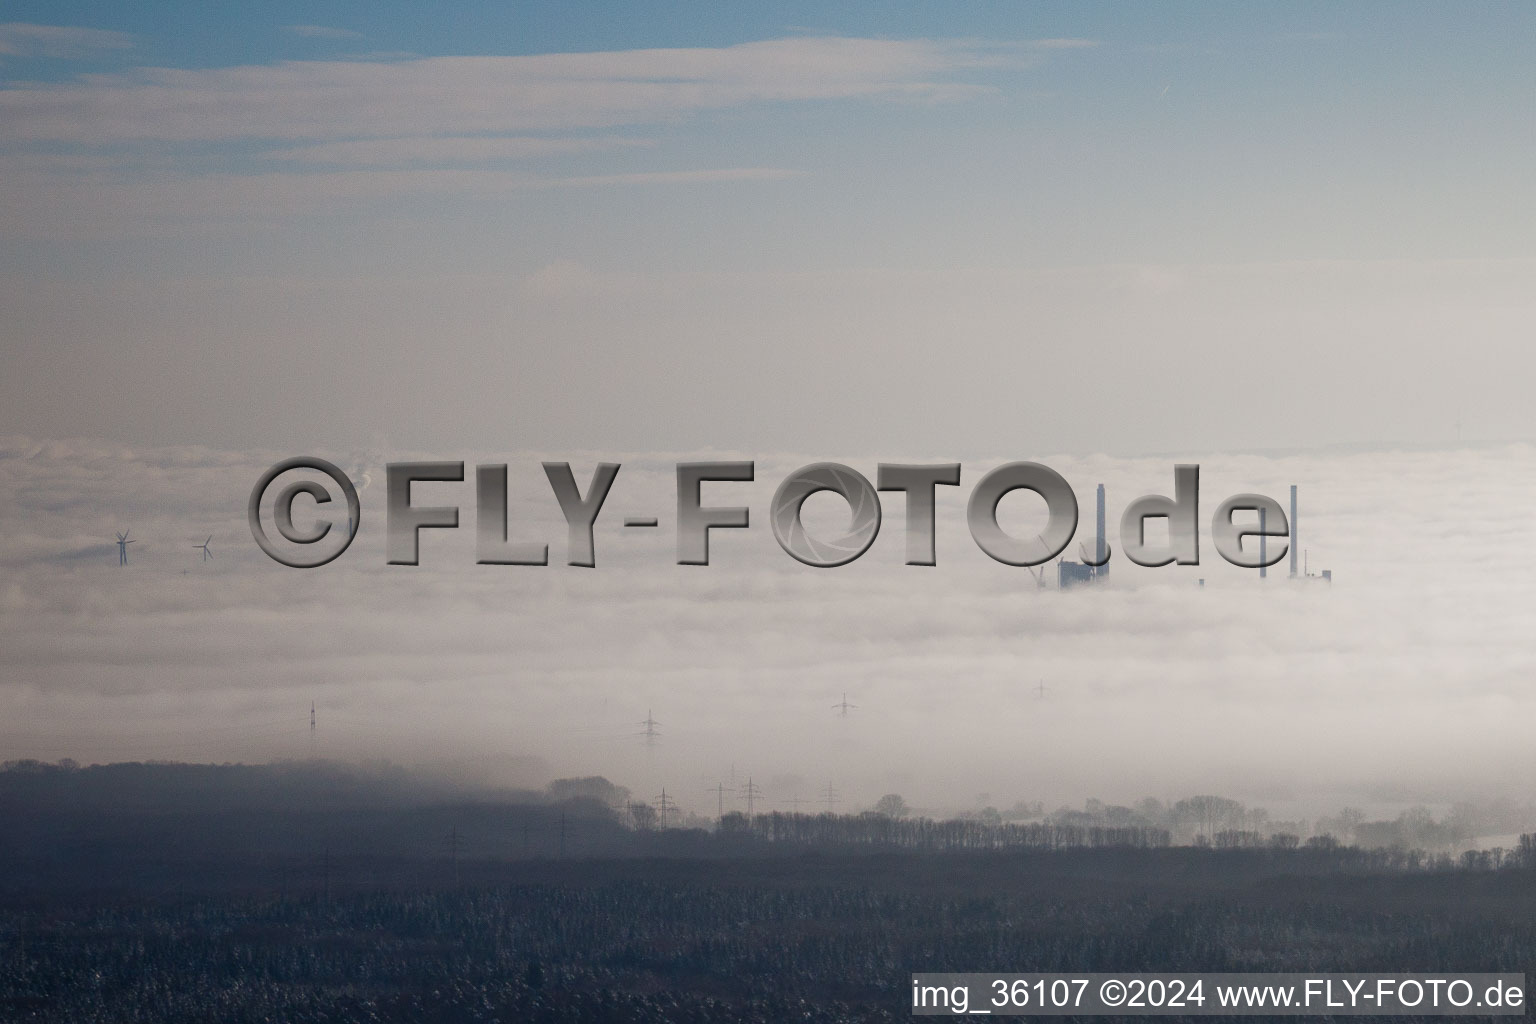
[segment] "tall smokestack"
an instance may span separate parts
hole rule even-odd
[[[1297,485],[1290,485],[1290,577],[1294,579],[1297,575],[1298,532],[1297,527]]]
[[[1259,512],[1260,550],[1260,579],[1267,578],[1267,558],[1266,509],[1260,507]]]
[[[1095,571],[1096,575],[1108,575],[1108,567],[1106,563],[1105,488],[1102,483],[1097,486],[1096,515],[1096,537],[1095,562],[1100,563]]]

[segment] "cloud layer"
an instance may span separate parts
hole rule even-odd
[[[287,62],[276,65],[205,69],[148,68],[61,84],[12,87],[0,92],[0,143],[27,140],[96,144],[118,140],[200,141],[246,139],[393,138],[415,136],[555,132],[657,122],[684,113],[766,101],[801,101],[886,96],[940,100],[970,95],[976,87],[945,80],[956,70],[999,64],[1008,54],[945,42],[801,37],[724,47],[493,57],[438,57],[382,62]]]
[[[984,791],[995,801],[1121,799],[1213,789],[1286,810],[1321,811],[1349,799],[1379,806],[1516,790],[1536,773],[1524,728],[1536,706],[1525,612],[1536,594],[1525,524],[1536,452],[1529,445],[1449,451],[1203,457],[1203,517],[1228,493],[1301,485],[1303,542],[1312,570],[1332,568],[1335,584],[1288,582],[1282,566],[1266,584],[1216,559],[1203,523],[1203,566],[1149,570],[1115,559],[1109,588],[1059,594],[980,554],[964,529],[964,495],[998,455],[967,461],[961,488],[940,491],[938,568],[903,567],[900,499],[887,499],[886,526],[872,550],[852,566],[819,572],[796,564],[774,545],[763,506],[784,472],[817,456],[759,456],[756,484],[712,485],[709,501],[751,505],[754,529],[716,533],[708,569],[673,565],[671,454],[627,457],[600,519],[595,571],[564,566],[564,529],[537,462],[563,453],[495,453],[512,466],[512,537],[548,541],[553,564],[539,569],[474,565],[472,485],[427,485],[416,500],[463,504],[463,530],[425,536],[421,568],[385,567],[379,487],[364,492],[364,526],[353,549],[323,571],[285,570],[258,553],[241,519],[246,491],[271,456],[196,449],[143,449],[11,439],[0,452],[3,586],[0,590],[0,742],[17,757],[256,759],[308,754],[308,701],[320,702],[324,755],[458,763],[491,774],[510,757],[540,756],[559,774],[600,773],[685,794],[732,770],[789,781],[768,802],[805,798],[830,780],[856,803],[895,789],[923,806],[963,807]],[[1090,503],[1093,483],[1108,484],[1112,525],[1130,497],[1171,487],[1171,460],[1046,457]],[[1003,525],[1024,535],[1040,527],[1029,502],[1006,500]],[[661,744],[651,749],[636,735],[648,711],[663,723]],[[622,516],[660,513],[660,531],[624,531]],[[119,569],[112,532],[126,527],[139,542]],[[809,504],[812,527],[835,528],[839,512]],[[860,709],[846,720],[830,710],[845,691]],[[578,480],[587,480],[595,454],[573,456]],[[213,562],[194,548],[212,532]],[[872,477],[872,460],[849,460]]]

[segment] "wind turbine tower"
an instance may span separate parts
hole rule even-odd
[[[132,529],[117,533],[117,544],[119,548],[120,562],[120,566],[126,566],[128,562],[126,551],[126,546],[134,541],[127,539]]]

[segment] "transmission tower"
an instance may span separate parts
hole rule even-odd
[[[735,789],[726,787],[723,781],[718,783],[716,787],[713,787],[705,792],[715,792],[717,795],[717,819],[723,821],[724,811],[724,804],[723,799],[725,792],[730,792],[734,795]]]
[[[643,730],[638,734],[645,737],[647,746],[654,746],[656,738],[661,736],[657,727],[661,724],[653,718],[651,711],[648,708],[647,718],[638,724],[644,726]]]
[[[676,810],[676,804],[670,800],[664,787],[660,795],[657,799],[660,825],[661,830],[666,830],[667,826],[669,810]]]
[[[835,807],[839,801],[839,794],[829,781],[822,791],[823,794],[820,801],[826,805],[829,813],[833,813]]]
[[[754,784],[750,776],[743,789],[743,794],[746,802],[748,823],[750,824],[754,816],[755,801],[762,795],[762,790]]]

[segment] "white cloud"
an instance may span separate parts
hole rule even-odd
[[[128,34],[107,30],[77,27],[44,25],[12,22],[0,24],[0,55],[11,56],[78,57],[97,50],[125,49],[133,46],[133,38]]]
[[[439,57],[392,62],[288,62],[275,65],[208,69],[151,68],[59,84],[29,84],[0,91],[0,139],[95,143],[126,140],[324,139],[562,132],[657,122],[684,113],[764,101],[796,101],[889,96],[934,100],[974,95],[975,86],[946,80],[952,72],[1027,59],[1023,52],[928,40],[805,38],[750,43],[727,47],[494,57]]]
[[[755,103],[863,99],[916,103],[951,102],[989,89],[955,77],[968,70],[1033,62],[1056,41],[1004,45],[924,40],[793,38],[726,47],[513,56],[310,62],[207,69],[140,68],[127,73],[0,88],[0,219],[16,237],[47,239],[171,236],[220,224],[272,223],[320,208],[405,196],[493,196],[526,189],[768,180],[798,173],[782,166],[706,166],[605,165],[543,176],[497,166],[544,157],[630,150],[656,144],[631,130],[702,112]],[[236,140],[286,144],[222,160],[194,143]]]

